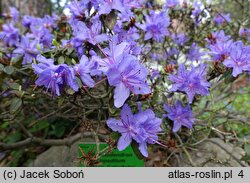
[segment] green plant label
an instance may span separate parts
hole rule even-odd
[[[120,152],[117,148],[112,150],[108,149],[108,144],[102,144],[99,144],[99,150],[100,154],[102,154],[95,163],[95,158],[97,150],[97,145],[95,144],[79,144],[79,156],[81,160],[80,166],[89,166],[108,167],[143,167],[144,165],[144,160],[142,160],[138,159],[131,146],[128,146],[125,150],[121,151]]]

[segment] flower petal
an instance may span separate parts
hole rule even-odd
[[[116,87],[114,93],[114,103],[115,107],[120,108],[125,102],[128,97],[129,97],[130,91],[122,82],[117,86]]]
[[[144,143],[140,143],[139,145],[139,149],[142,154],[144,157],[148,157],[147,144],[145,141]]]
[[[116,85],[120,82],[121,82],[121,76],[119,72],[116,68],[113,68],[109,69],[109,70],[107,74],[108,81],[111,86],[115,86]]]
[[[119,139],[117,147],[119,151],[125,150],[124,149],[128,146],[129,146],[132,141],[132,138],[130,134],[129,133],[126,133],[122,134],[122,135]]]
[[[92,88],[93,87],[95,86],[95,81],[89,76],[91,75],[85,74],[81,75],[80,77],[83,83]]]
[[[107,120],[107,126],[112,129],[112,130],[118,132],[123,133],[126,131],[126,127],[125,129],[121,121],[122,120],[113,119],[115,118],[111,118]]]
[[[173,131],[173,132],[177,132],[181,127],[181,123],[177,122],[174,122]]]

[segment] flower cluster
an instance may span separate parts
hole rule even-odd
[[[226,36],[224,32],[220,31],[221,32],[217,32],[213,35],[211,37],[208,41],[209,45],[208,46],[210,50],[209,52],[212,57],[213,61],[218,62],[222,62],[225,67],[230,68],[233,70],[232,75],[235,77],[244,72],[245,71],[249,72],[250,70],[250,60],[249,62],[250,55],[249,51],[250,45],[246,46],[244,44],[242,41],[238,41],[234,42],[230,37],[231,36]]]
[[[166,7],[169,8],[176,8],[176,6],[180,4],[180,1],[178,0],[166,0]]]
[[[209,90],[208,89],[210,85],[210,84],[206,79],[206,65],[202,64],[198,67],[194,67],[192,64],[191,69],[192,70],[187,70],[185,66],[184,65],[180,65],[178,70],[178,74],[177,75],[173,75],[173,74],[168,77],[170,81],[174,82],[173,83],[173,85],[170,91],[179,91],[184,92],[187,94],[189,103],[192,103],[195,95],[198,94],[203,96],[209,94]]]
[[[130,91],[134,93],[135,94],[149,94],[150,90],[146,82],[147,71],[145,67],[140,64],[135,58],[135,57],[128,55],[122,55],[122,60],[117,64],[109,69],[107,75],[109,83],[111,86],[115,86],[114,97],[115,106],[119,108],[123,105],[127,98],[129,97]]]
[[[52,59],[47,59],[44,57],[39,55],[36,59],[40,63],[36,64],[32,64],[35,73],[39,75],[39,77],[36,81],[37,86],[44,86],[48,89],[50,89],[52,94],[60,95],[60,90],[66,85],[70,86],[70,87],[76,91],[78,91],[78,84],[77,84],[73,69],[67,65],[66,64],[54,65],[54,60]]]
[[[226,14],[220,14],[220,13],[216,15],[214,19],[214,21],[217,25],[221,25],[226,23],[230,23],[231,22],[230,13]]]
[[[158,133],[162,130],[160,126],[162,122],[161,118],[157,118],[152,110],[148,109],[144,111],[140,110],[140,112],[136,114],[133,114],[128,104],[125,104],[122,109],[121,112],[121,119],[118,119],[110,118],[107,122],[108,127],[112,129],[113,131],[121,133],[121,137],[120,137],[118,142],[118,146],[117,146],[119,150],[124,150],[134,139],[139,145],[139,149],[142,154],[146,157],[148,156],[147,147],[147,143],[152,144],[153,144],[157,143],[158,139],[157,133]]]
[[[17,23],[18,22],[20,13],[19,12],[15,7],[10,7],[9,10],[8,14],[7,12],[6,12],[1,15],[6,19],[12,19],[10,20],[14,23]]]
[[[37,45],[39,45],[37,40],[30,40],[29,37],[25,36],[23,36],[19,44],[17,44],[17,48],[13,51],[13,54],[17,56],[15,57],[19,57],[19,56],[23,57],[23,64],[32,63],[33,59],[37,57],[36,56],[40,53],[39,52],[37,48]]]
[[[8,24],[4,24],[2,27],[3,31],[1,32],[0,33],[0,37],[4,42],[7,46],[12,46],[16,45],[19,39],[19,30],[17,28],[16,29],[12,23]]]
[[[229,68],[233,68],[233,70],[232,75],[235,77],[242,73],[244,71],[250,71],[250,45],[248,46],[244,46],[244,44],[240,41],[235,43],[234,43],[231,48],[231,51],[228,57],[224,60],[223,64],[227,67]]]
[[[151,11],[150,14],[145,16],[146,18],[146,23],[140,26],[145,32],[144,40],[147,40],[152,39],[158,42],[162,41],[164,37],[169,35],[169,33],[168,28],[170,24],[170,20],[168,14],[167,14],[164,12],[156,13],[155,11]]]
[[[194,122],[194,118],[192,113],[191,108],[189,105],[185,107],[183,107],[180,101],[177,101],[175,105],[173,106],[168,105],[164,105],[164,109],[166,110],[167,114],[162,115],[172,120],[174,123],[173,128],[173,132],[177,132],[181,127],[182,126],[184,126],[190,129],[191,128],[192,128]]]
[[[187,58],[192,61],[200,61],[203,59],[201,59],[204,54],[204,52],[201,52],[199,47],[196,43],[192,43],[192,44],[189,51],[187,55]]]

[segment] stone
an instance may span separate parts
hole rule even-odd
[[[207,141],[205,141],[198,145],[197,144],[196,150],[189,151],[190,157],[191,155],[192,160],[197,167],[236,167],[247,166],[249,165],[245,162],[240,160],[245,156],[245,151],[240,147],[236,147],[235,145],[230,143],[226,143],[222,140],[218,138],[211,138]],[[173,160],[173,166],[187,167],[192,165],[191,164],[188,159],[184,152],[183,151],[182,156],[178,156],[180,161],[178,165],[177,160]],[[238,160],[237,162],[235,159],[236,157]]]
[[[80,141],[78,141],[71,145],[70,147],[66,146],[55,146],[51,147],[46,151],[37,156],[37,158],[28,166],[41,167],[75,167],[79,166],[78,157],[79,159],[79,149],[78,144],[80,143],[93,142],[93,139],[84,139],[84,142]]]

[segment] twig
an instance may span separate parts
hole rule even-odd
[[[21,129],[28,137],[32,138],[33,136],[26,128],[22,123],[23,122],[16,121],[16,125],[17,123],[18,125]]]
[[[31,123],[28,127],[31,127],[35,125],[40,121],[46,119],[55,114],[62,109],[67,106],[67,104],[58,109],[42,117]]]
[[[246,165],[240,161],[236,156],[235,158],[235,154],[234,156],[231,151],[230,153],[227,149],[217,142],[210,139],[205,140],[208,141],[212,143],[213,143],[219,147],[227,153],[237,162],[241,165],[241,166],[246,167]]]
[[[191,166],[196,167],[196,165],[193,161],[190,154],[189,153],[185,147],[180,137],[177,133],[174,133],[174,134],[177,138],[180,144],[182,149],[186,155],[191,165]]]
[[[90,132],[87,132],[83,133],[78,133],[70,137],[62,139],[46,139],[34,137],[32,138],[28,138],[22,141],[17,142],[12,144],[0,143],[0,150],[4,151],[5,150],[10,150],[22,148],[29,146],[35,145],[44,146],[61,146],[63,145],[70,146],[75,142],[79,140],[84,137],[92,137],[93,135],[94,134]],[[103,139],[105,139],[105,136],[101,135],[98,136],[102,138]]]

